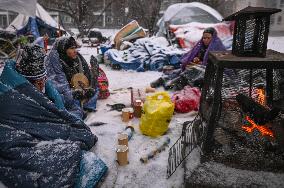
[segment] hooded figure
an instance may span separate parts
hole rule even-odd
[[[217,35],[217,31],[213,28],[211,27],[204,30],[202,38],[195,46],[192,50],[181,57],[180,61],[182,64],[182,70],[185,70],[186,65],[190,64],[191,63],[196,63],[207,66],[208,55],[209,51],[225,51],[226,49],[219,37]],[[198,57],[199,61],[197,63],[196,60]]]
[[[54,88],[50,80],[47,79],[47,73],[46,68],[44,64],[44,61],[45,55],[42,48],[41,47],[36,45],[31,45],[33,46],[25,46],[21,49],[19,51],[17,55],[15,67],[15,70],[27,80],[39,91],[45,94],[51,101],[55,103],[56,107],[59,109],[65,109],[64,106],[63,101],[57,90]],[[13,66],[11,63],[10,67],[12,68]]]
[[[47,67],[47,74],[59,92],[63,97],[65,106],[67,110],[81,118],[83,117],[83,110],[88,111],[95,111],[99,91],[98,91],[96,82],[97,78],[97,74],[95,70],[91,70],[82,55],[76,51],[77,45],[76,40],[72,37],[60,37],[54,44],[52,49],[48,55],[45,62]],[[75,83],[74,81],[78,75],[84,79]]]
[[[170,89],[174,88],[178,90],[182,89],[185,85],[191,85],[201,87],[200,81],[202,80],[205,72],[205,66],[207,65],[208,55],[209,51],[224,51],[226,50],[220,38],[218,38],[216,30],[213,28],[208,28],[204,30],[201,40],[197,43],[193,49],[181,57],[180,61],[181,63],[181,69],[173,71],[171,75],[159,78],[159,79],[151,83],[151,87],[155,88],[163,85],[166,89]]]

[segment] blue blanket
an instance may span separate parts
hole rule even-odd
[[[39,91],[23,77],[14,70],[15,62],[7,62],[5,67],[0,77],[0,177],[0,181],[9,187],[72,187],[80,183],[80,176],[90,176],[89,184],[96,185],[107,169],[106,165],[98,158],[93,160],[94,164],[97,164],[97,169],[92,171],[85,171],[87,167],[82,159],[83,154],[83,150],[88,150],[93,147],[97,139],[86,125],[79,119],[68,112],[64,108],[60,109],[44,94]]]
[[[128,49],[123,51],[119,51],[115,49],[111,49],[105,52],[105,57],[106,55],[112,65],[119,65],[122,69],[127,70],[135,70],[139,72],[150,70],[153,71],[161,71],[164,65],[173,65],[176,69],[180,67],[179,57],[185,52],[181,51],[175,50],[169,47],[162,47],[158,44],[152,42],[148,39],[139,39]]]

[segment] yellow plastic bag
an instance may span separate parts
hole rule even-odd
[[[154,137],[161,135],[162,135],[168,130],[168,126],[170,122],[173,115],[174,109],[174,105],[171,101],[169,94],[166,92],[158,92],[153,95],[147,97],[142,109],[142,115],[140,121],[140,129],[143,134]]]

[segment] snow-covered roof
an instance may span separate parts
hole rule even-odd
[[[49,14],[40,4],[37,4],[36,7],[36,17],[40,18],[42,20],[48,25],[53,27],[59,29],[59,25],[58,24]],[[28,22],[29,18],[30,17],[23,14],[19,14],[14,20],[6,29],[8,31],[15,31],[14,26],[16,29],[20,29],[23,28]],[[64,30],[61,25],[60,29],[63,30]]]
[[[174,4],[168,7],[164,14],[164,21],[167,22],[169,21],[175,16],[183,11],[185,12],[183,13],[187,13],[188,9],[190,9],[194,7],[198,8],[207,12],[216,18],[217,20],[222,21],[223,17],[221,14],[214,9],[204,4],[197,2],[194,2],[190,3],[180,3]]]

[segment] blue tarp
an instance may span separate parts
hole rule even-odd
[[[9,61],[6,65],[0,77],[0,177],[0,181],[5,185],[9,187],[74,187],[75,185],[95,186],[107,170],[106,165],[98,158],[86,151],[93,147],[96,141],[96,137],[82,121],[63,109],[59,110],[54,103],[49,100],[47,96],[39,91],[23,77],[15,71],[15,62]],[[92,169],[84,162],[90,158],[92,162]],[[82,182],[82,176],[88,177],[87,182],[85,178]],[[91,155],[89,156],[86,160],[86,154]]]
[[[57,31],[58,29],[51,26],[45,23],[44,21],[37,17],[29,17],[28,23],[22,28],[18,30],[17,31],[17,35],[26,35],[29,33],[31,33],[35,38],[36,39],[39,37],[45,35],[43,34],[48,34],[49,37],[52,38],[57,36]],[[43,47],[43,40],[40,45],[41,46]]]

